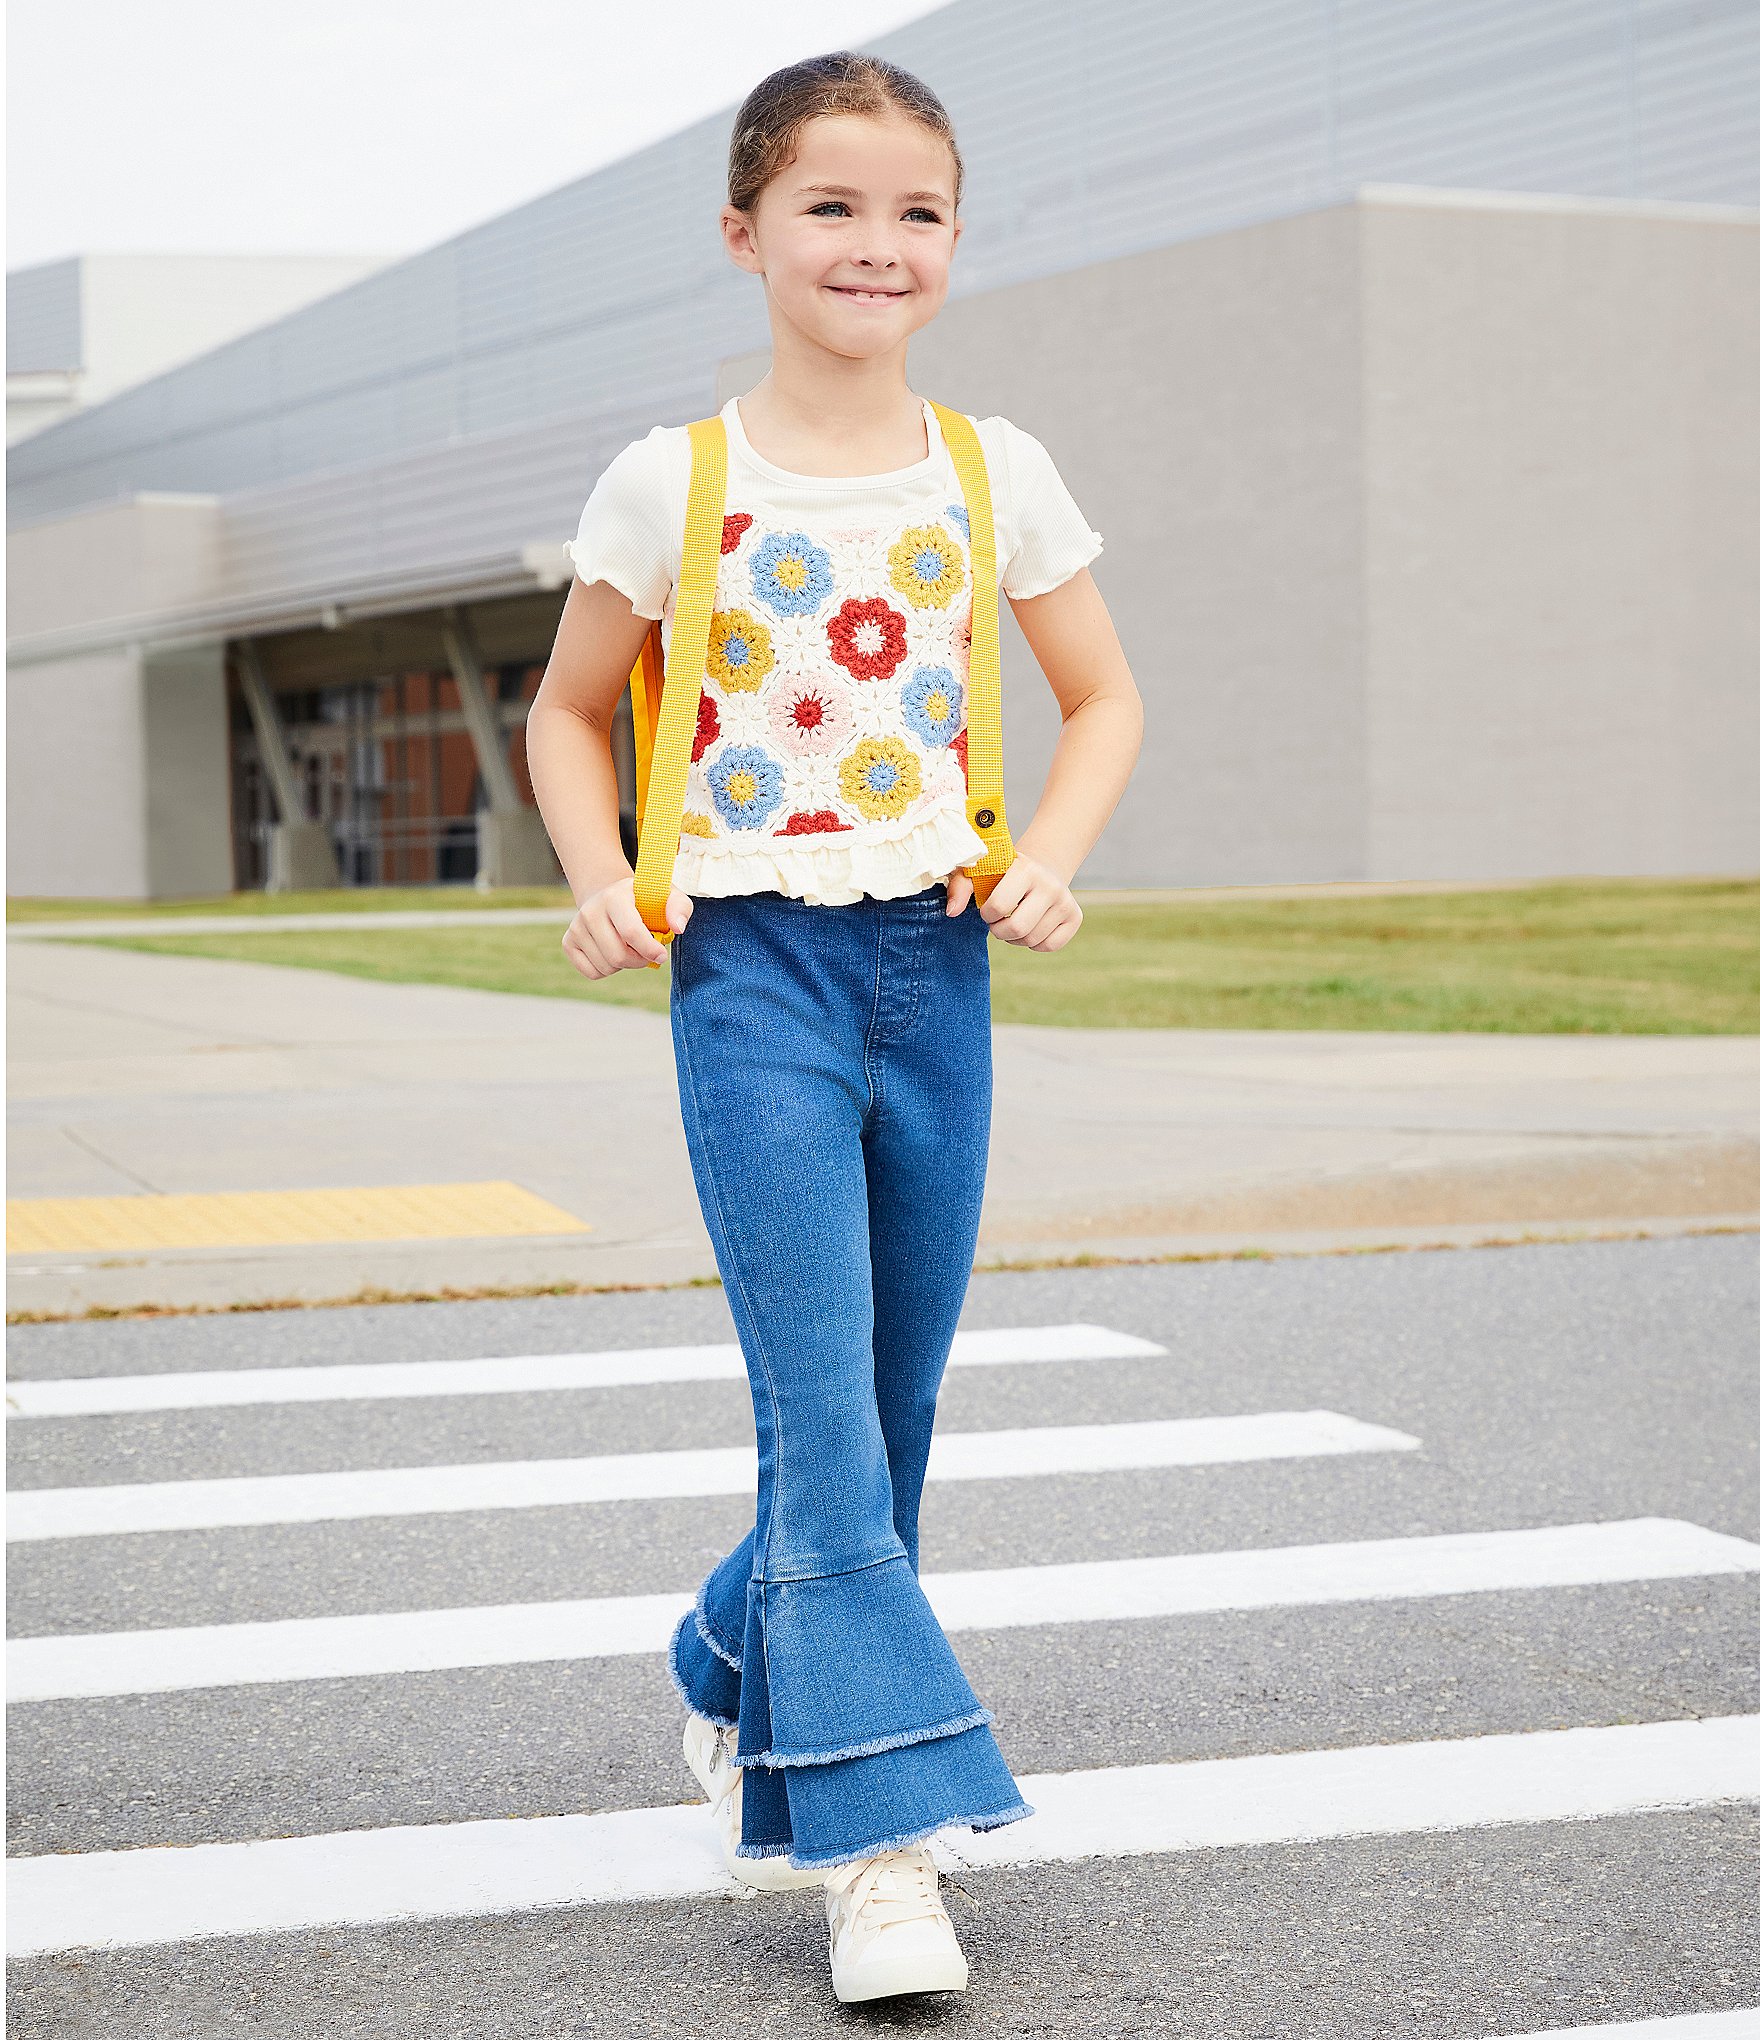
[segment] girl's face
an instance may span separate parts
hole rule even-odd
[[[910,118],[839,115],[814,118],[802,129],[795,158],[770,181],[749,214],[724,207],[721,223],[729,251],[740,266],[764,278],[773,313],[832,355],[857,360],[874,359],[900,347],[935,315],[946,299],[950,260],[961,229],[953,204],[954,165],[947,143]]]

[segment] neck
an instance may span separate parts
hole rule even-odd
[[[868,360],[833,355],[782,321],[774,318],[771,372],[740,403],[741,421],[754,448],[767,459],[804,473],[855,474],[905,467],[927,455],[928,441],[920,401],[906,382],[906,346]]]

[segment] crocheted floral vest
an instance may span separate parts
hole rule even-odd
[[[815,876],[821,888],[915,889],[983,851],[965,817],[966,674],[970,640],[971,574],[967,512],[956,499],[935,516],[804,530],[773,528],[740,504],[737,474],[731,480],[704,680],[686,790],[677,881],[688,890],[810,889]]]

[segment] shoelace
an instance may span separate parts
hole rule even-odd
[[[852,1925],[859,1914],[864,1925],[877,1930],[902,1921],[938,1917],[945,1909],[939,1896],[937,1867],[925,1849],[890,1850],[851,1866],[841,1866],[829,1874],[826,1886],[837,1895],[843,1915]]]

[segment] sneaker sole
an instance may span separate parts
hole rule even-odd
[[[928,1958],[904,1958],[864,1965],[861,1977],[845,1980],[833,1973],[834,1994],[840,2002],[862,2002],[889,1996],[966,1990],[970,1970],[962,1954]]]
[[[740,1858],[723,1849],[730,1875],[749,1890],[769,1894],[822,1887],[827,1872],[799,1869],[788,1864],[785,1858]],[[694,1718],[687,1720],[683,1741],[684,1759],[710,1802],[711,1816],[715,1816],[716,1806],[707,1769],[707,1757],[713,1742],[703,1736]]]

